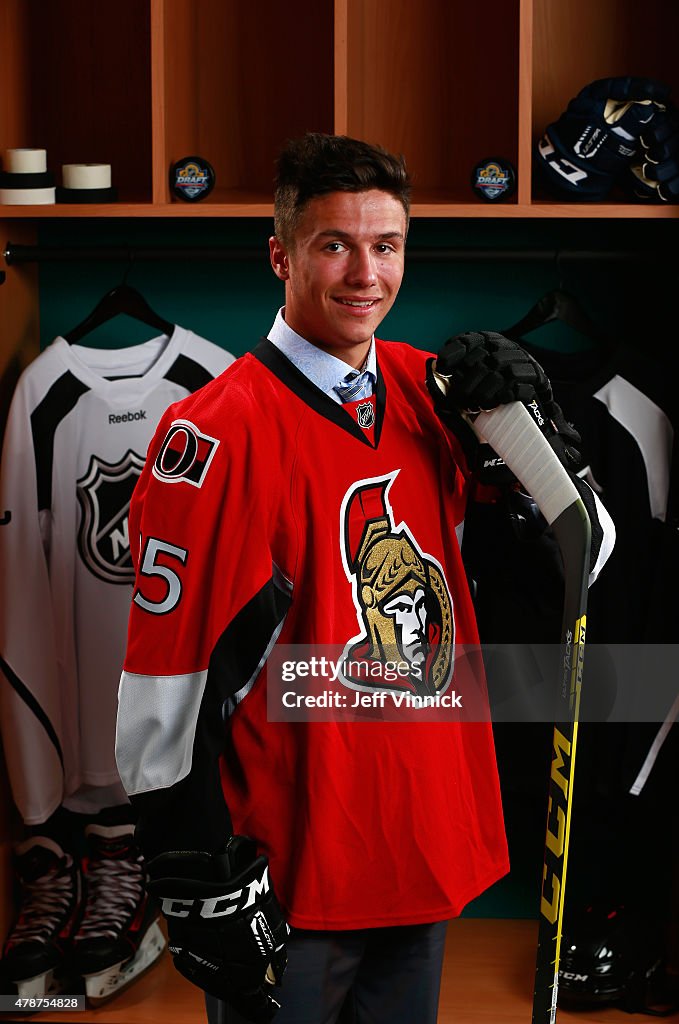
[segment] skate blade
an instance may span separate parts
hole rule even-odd
[[[17,991],[18,998],[42,998],[59,990],[58,988],[53,969],[46,972],[27,979],[13,981]]]
[[[128,961],[113,965],[101,972],[84,976],[87,1003],[95,1008],[115,996],[135,980],[157,960],[165,949],[166,940],[156,920],[147,931],[134,958]]]

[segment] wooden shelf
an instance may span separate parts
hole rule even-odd
[[[238,217],[273,217],[273,202],[263,199],[246,202],[236,201],[223,203],[203,202],[197,204],[171,203],[152,203],[80,204],[58,204],[49,207],[41,206],[0,206],[0,219],[39,218],[43,219],[86,218],[148,218],[167,217],[171,218]]]
[[[412,216],[418,218],[454,218],[505,219],[509,218],[670,219],[679,217],[679,206],[631,204],[570,204],[551,202],[495,205],[471,202],[467,203],[419,202],[415,201],[411,207]],[[221,203],[205,202],[197,204],[166,203],[160,204],[112,204],[36,206],[0,206],[0,220],[37,219],[132,218],[218,218],[273,217],[273,203],[262,201]]]

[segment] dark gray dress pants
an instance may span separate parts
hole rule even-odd
[[[433,924],[330,932],[293,929],[288,946],[289,961],[282,987],[274,990],[282,1005],[272,1024],[436,1024],[447,921]],[[208,1024],[251,1024],[222,1002],[207,995]]]

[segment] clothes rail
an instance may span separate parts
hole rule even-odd
[[[267,259],[266,247],[231,248],[227,247],[190,247],[100,246],[91,247],[35,246],[7,242],[3,254],[8,266],[31,263],[94,261],[101,262],[179,262],[258,261]],[[528,263],[537,262],[562,264],[566,262],[644,263],[667,262],[667,254],[662,251],[634,250],[506,249],[490,247],[468,248],[425,246],[416,246],[406,250],[406,261],[411,262],[495,262]]]

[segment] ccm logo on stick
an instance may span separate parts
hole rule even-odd
[[[188,420],[176,420],[172,424],[158,453],[152,471],[155,477],[167,483],[175,483],[183,481],[197,487],[201,487],[212,459],[219,444],[218,440],[202,433]]]

